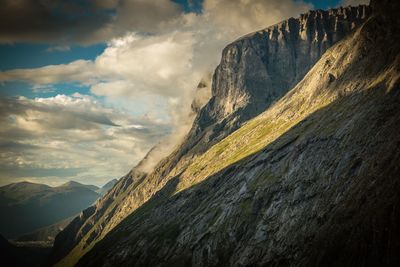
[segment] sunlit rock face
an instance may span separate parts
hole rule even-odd
[[[243,37],[227,46],[223,51],[221,61],[214,74],[212,86],[212,98],[198,116],[186,142],[186,150],[195,146],[201,152],[212,144],[226,136],[239,127],[244,122],[262,112],[275,101],[281,97],[290,89],[299,82],[326,50],[338,41],[342,39],[364,22],[368,18],[371,11],[370,6],[359,6],[334,9],[326,11],[321,10],[311,11],[296,18],[292,18],[267,28]]]

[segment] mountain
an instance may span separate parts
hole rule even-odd
[[[57,222],[51,225],[43,227],[28,233],[26,233],[13,239],[16,241],[19,242],[46,242],[50,244],[54,243],[55,236],[63,230],[73,219],[76,215],[75,213],[73,216],[67,218]]]
[[[256,266],[398,266],[400,262],[400,211],[397,206],[400,201],[400,134],[400,25],[398,17],[400,6],[397,1],[372,1],[375,13],[351,34],[326,51],[300,82],[265,110],[229,135],[189,161],[183,167],[179,162],[169,174],[162,174],[159,169],[136,183],[135,195],[143,197],[147,190],[154,190],[149,200],[136,206],[130,214],[93,245],[88,238],[81,243],[90,247],[76,266]],[[73,259],[76,247],[61,264]]]
[[[92,191],[98,191],[100,188],[94,185],[87,185],[79,183],[75,181],[69,181],[57,187],[60,189],[67,189],[80,188],[84,188],[88,189]]]
[[[0,187],[0,214],[5,217],[0,222],[0,233],[9,238],[14,238],[20,235],[31,232],[43,227],[56,223],[69,217],[75,215],[92,204],[100,195],[93,190],[99,189],[94,186],[83,185],[76,182],[69,182],[57,187],[51,187],[46,185],[27,182],[20,182]]]
[[[196,252],[194,261],[200,266],[199,249],[204,249],[205,265],[218,265],[220,255],[211,259],[208,253],[230,253],[231,250],[222,246],[220,251],[216,251],[216,245],[222,242],[219,238],[208,252],[200,241],[213,234],[201,220],[209,220],[211,216],[227,227],[250,227],[247,221],[232,222],[229,216],[240,214],[237,207],[231,208],[228,201],[239,199],[237,189],[244,188],[243,195],[248,195],[242,181],[246,172],[257,174],[261,169],[247,167],[238,172],[232,182],[228,181],[235,164],[266,146],[303,118],[323,107],[308,103],[298,110],[303,117],[292,118],[300,107],[296,101],[285,108],[294,115],[285,117],[273,124],[261,119],[267,111],[285,99],[293,87],[303,79],[328,48],[351,35],[369,19],[371,10],[367,5],[321,11],[312,11],[297,18],[293,18],[239,39],[226,47],[223,52],[221,62],[213,76],[211,100],[201,108],[190,132],[179,148],[163,160],[150,173],[135,168],[120,180],[104,197],[73,220],[56,238],[51,260],[65,266],[75,264],[85,253],[90,253],[81,260],[86,264],[93,262],[125,263],[125,255],[138,264],[157,264],[156,260],[172,264],[176,257],[166,251],[187,257],[190,251]],[[283,150],[292,147],[296,140],[286,139],[279,139]],[[135,238],[143,243],[143,248],[134,248],[143,255],[138,259],[131,248],[139,244],[134,242]],[[254,195],[250,195],[248,202],[243,204],[243,208],[251,211]],[[324,73],[322,77],[327,76],[334,85],[338,75]],[[108,260],[101,255],[94,254],[101,247],[105,249]],[[116,241],[118,251],[108,246],[110,240]],[[290,168],[290,162],[286,161],[282,171]],[[155,251],[166,257],[163,261],[156,255]],[[210,185],[211,181],[219,180],[215,177],[221,177],[219,183]],[[220,219],[221,212],[227,216],[227,220]],[[226,233],[228,229],[214,228]],[[246,233],[247,228],[241,228],[242,234]],[[197,232],[189,234],[190,227]],[[260,186],[268,182],[261,179]],[[122,247],[122,238],[127,245]],[[276,173],[277,178],[285,175]],[[226,195],[227,199],[217,199]],[[311,94],[303,97],[313,98]],[[139,238],[135,233],[144,235]],[[165,216],[165,221],[158,220]],[[185,249],[180,252],[177,247]],[[124,237],[118,235],[123,232]]]
[[[116,179],[112,179],[114,180],[111,180],[104,185],[100,188],[99,188],[96,190],[95,190],[98,194],[103,195],[104,195],[119,181]]]
[[[260,31],[247,35],[228,45],[222,52],[222,59],[213,76],[211,99],[201,111],[181,149],[182,153],[186,156],[202,153],[214,144],[238,128],[246,121],[261,113],[299,82],[327,49],[350,33],[368,18],[371,11],[369,6],[363,6],[332,9],[327,11],[321,10],[311,11],[296,18],[291,18]],[[191,150],[188,155],[187,150]]]

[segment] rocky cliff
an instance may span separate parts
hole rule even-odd
[[[186,156],[188,151],[200,153],[238,128],[244,122],[262,112],[301,80],[310,69],[327,49],[350,33],[367,19],[371,11],[369,6],[359,6],[333,9],[327,11],[321,10],[311,11],[296,18],[291,18],[260,31],[245,36],[227,46],[223,51],[221,61],[214,74],[212,86],[212,98],[198,116],[191,131],[182,146],[182,150]]]
[[[79,261],[78,266],[107,266],[124,265],[147,266],[397,266],[400,262],[399,252],[400,194],[399,168],[400,150],[400,25],[378,14],[372,17],[353,34],[327,51],[301,82],[265,111],[213,146],[193,161],[147,202],[132,213],[100,241]]]
[[[293,86],[297,84],[330,46],[355,30],[367,19],[370,12],[368,7],[362,6],[357,8],[345,8],[328,11],[312,11],[296,19],[291,19],[240,39],[225,48],[221,62],[213,77],[212,98],[201,110],[190,133],[180,148],[164,160],[149,174],[134,170],[123,178],[96,206],[85,211],[57,237],[53,257],[54,262],[66,255],[59,265],[72,265],[84,254],[91,251],[80,264],[122,264],[153,265],[194,263],[206,265],[267,263],[275,259],[276,264],[292,261],[283,255],[290,245],[299,250],[298,245],[288,242],[288,236],[299,229],[290,225],[306,223],[301,216],[309,216],[311,224],[317,215],[303,213],[315,205],[320,205],[332,199],[322,197],[327,184],[318,177],[326,175],[328,182],[334,165],[325,167],[311,176],[316,167],[330,161],[337,165],[341,156],[353,161],[355,146],[342,153],[336,147],[342,140],[330,139],[341,119],[351,125],[350,102],[335,110],[336,101],[347,93],[360,91],[367,83],[378,80],[376,72],[347,71],[341,65],[363,67],[351,60],[358,54],[365,56],[359,46],[356,51],[350,49],[364,33],[360,32],[320,61],[314,69],[324,62],[322,67],[307,76],[297,87],[286,94]],[[353,78],[346,83],[340,80],[361,73],[370,76],[358,84]],[[326,135],[318,133],[320,120],[326,122],[328,129]],[[292,203],[287,200],[292,199],[295,204],[301,203],[303,208],[291,214]],[[328,143],[333,149],[324,159],[324,147]],[[350,166],[345,165],[338,175],[345,177]],[[371,123],[366,118],[373,113],[358,118],[365,124]],[[311,238],[306,233],[296,240],[304,241],[303,237]],[[381,66],[388,66],[394,62],[381,62]],[[313,200],[305,206],[303,198]],[[108,252],[97,256],[98,249]],[[344,117],[334,118],[336,111]],[[317,183],[311,190],[307,184]],[[370,134],[376,134],[377,129],[371,129]],[[298,130],[292,135],[291,126]],[[302,129],[303,120],[309,120]],[[320,213],[327,213],[327,206]],[[243,123],[257,115],[256,119]],[[361,143],[367,142],[363,135]],[[356,161],[355,170],[360,169]]]

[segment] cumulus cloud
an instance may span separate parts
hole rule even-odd
[[[279,1],[273,0],[204,0],[204,15],[207,19],[211,20],[214,25],[216,25],[218,30],[224,29],[227,30],[233,34],[244,34],[261,29],[274,24],[284,19],[294,16],[298,16],[300,12],[304,12],[311,8],[311,6],[302,1],[283,0]]]
[[[129,33],[120,38],[112,39],[103,53],[93,61],[79,60],[64,65],[53,65],[32,69],[18,69],[0,72],[0,81],[26,81],[37,85],[51,84],[59,82],[77,82],[87,85],[92,85],[92,91],[96,94],[104,96],[110,95],[119,96],[135,95],[144,92],[151,92],[163,95],[173,96],[182,95],[179,89],[188,85],[193,86],[193,80],[200,80],[200,75],[192,64],[194,39],[193,34],[186,32],[174,32],[169,34],[152,36],[144,36],[133,33]]]
[[[100,185],[112,178],[121,176],[131,165],[140,160],[155,142],[170,132],[170,127],[166,124],[147,117],[135,116],[105,106],[90,96],[75,94],[71,96],[59,95],[54,97],[29,99],[24,97],[12,98],[1,98],[0,103],[0,149],[0,185],[19,179],[27,179],[45,182],[53,180],[54,176],[58,176],[58,181],[73,179]]]
[[[29,42],[70,43],[78,42],[82,44],[86,44],[105,41],[120,34],[133,29],[144,32],[155,31],[159,28],[161,23],[180,15],[180,9],[178,5],[172,1],[166,0],[149,1],[145,0],[96,0],[92,1],[62,0],[51,1],[43,0],[4,0],[0,2],[0,43]]]

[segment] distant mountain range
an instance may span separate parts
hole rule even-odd
[[[103,195],[115,184],[117,180],[112,180],[104,186],[100,188],[93,185],[85,185],[74,181],[70,181],[57,187],[51,187],[47,185],[28,182],[15,183],[0,187],[0,213],[2,217],[0,221],[0,234],[7,238],[15,238],[24,234],[24,240],[51,240],[70,220],[84,209],[93,204],[99,197]]]

